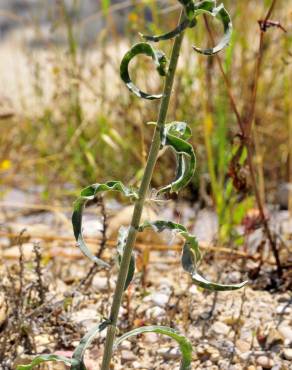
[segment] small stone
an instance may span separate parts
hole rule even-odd
[[[211,329],[215,334],[222,335],[227,335],[230,330],[230,328],[225,324],[221,322],[218,321],[213,324]]]
[[[189,294],[193,296],[192,297],[196,296],[198,297],[202,297],[203,294],[202,293],[197,286],[193,284],[189,289]]]
[[[6,322],[7,318],[8,309],[8,305],[7,305],[4,293],[1,292],[0,295],[0,328]]]
[[[98,318],[97,316],[96,318],[96,307],[92,306],[91,308],[90,306],[87,308],[85,308],[75,312],[73,312],[72,317],[72,321],[78,325],[82,325],[86,330],[90,330],[93,326],[97,324]]]
[[[192,328],[191,332],[191,336],[195,339],[197,340],[201,338],[202,336],[202,331],[198,328],[194,327],[196,328]]]
[[[174,360],[180,358],[180,352],[178,348],[161,348],[157,350],[157,353],[162,356],[165,360]]]
[[[129,350],[127,351],[131,350],[131,346],[132,346],[130,341],[126,340],[125,340],[119,345],[120,349],[125,350]]]
[[[292,361],[292,348],[287,348],[283,350],[283,356],[286,360],[291,361]]]
[[[279,333],[286,339],[291,343],[292,341],[292,328],[287,324],[288,325],[283,325],[283,324],[278,327],[278,329]]]
[[[231,284],[232,283],[239,283],[237,282],[241,281],[241,273],[238,271],[232,271],[234,272],[230,272],[228,275],[228,278]]]
[[[109,282],[107,277],[103,277],[101,276],[95,275],[92,282],[92,286],[99,291],[104,291],[102,292],[108,291],[109,287]]]
[[[34,338],[35,344],[39,353],[41,353],[47,351],[49,347],[50,343],[52,343],[54,342],[54,338],[53,337],[46,334],[39,334],[41,335],[36,335]]]
[[[276,313],[282,315],[287,315],[291,313],[292,311],[291,306],[290,308],[287,304],[285,305],[279,305],[276,309]]]
[[[239,338],[236,342],[236,349],[240,351],[241,353],[248,352],[250,349],[250,343],[247,342],[240,339]]]
[[[238,354],[238,356],[241,360],[245,362],[251,357],[252,351],[249,351],[245,352]]]
[[[217,363],[218,362],[220,358],[220,354],[218,350],[214,349],[212,349],[210,360],[214,363]]]
[[[279,364],[275,364],[272,368],[271,370],[289,370],[285,367],[281,365],[283,364],[277,363]]]
[[[146,369],[147,367],[139,362],[140,361],[136,361],[132,362],[132,365],[133,369]]]
[[[121,359],[122,363],[133,361],[135,361],[137,359],[135,355],[134,356],[133,352],[127,350],[123,350],[122,352],[121,350]]]
[[[148,302],[151,301],[156,305],[161,307],[165,307],[169,301],[170,296],[168,295],[170,294],[161,293],[157,292],[159,293],[154,293],[147,296],[143,299],[144,302]]]
[[[280,344],[283,344],[284,340],[283,336],[281,335],[277,329],[271,329],[268,334],[266,341],[266,349],[271,349],[271,348]]]
[[[239,364],[233,364],[235,365],[231,365],[228,370],[242,370],[242,366]]]
[[[282,294],[280,297],[279,295],[278,302],[281,303],[285,303],[289,302],[291,298],[289,293],[286,293]]]
[[[158,335],[155,333],[145,333],[144,335],[144,339],[145,343],[150,343],[148,344],[157,343],[158,341]]]
[[[20,257],[20,250],[19,246],[13,246],[8,248],[3,251],[2,256],[5,259],[19,259]],[[34,244],[32,243],[23,243],[21,247],[23,258],[26,261],[31,260],[34,256]]]
[[[155,306],[148,309],[147,308],[146,314],[146,318],[149,319],[158,319],[165,318],[166,315],[166,311],[162,308],[158,306]]]
[[[282,183],[278,186],[276,198],[278,203],[279,203],[281,208],[284,209],[288,209],[289,197],[289,192],[291,192],[292,190],[292,184],[285,182],[287,183]]]
[[[256,370],[256,367],[253,365],[249,365],[251,366],[248,366],[247,370]]]
[[[263,369],[271,369],[274,365],[274,361],[271,359],[265,356],[259,356],[256,360],[256,361],[258,365],[263,367]]]

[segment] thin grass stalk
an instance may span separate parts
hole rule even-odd
[[[175,40],[172,51],[169,68],[165,82],[163,96],[160,107],[157,123],[153,137],[147,162],[141,184],[139,189],[138,198],[135,205],[126,245],[120,266],[118,278],[114,294],[110,315],[110,325],[108,326],[104,353],[101,370],[109,370],[112,356],[114,340],[116,333],[116,328],[118,316],[122,300],[125,283],[129,268],[130,261],[140,222],[144,204],[157,159],[161,144],[160,132],[166,121],[167,114],[176,70],[184,34],[183,31]],[[180,22],[184,16],[182,11],[180,18]]]
[[[252,125],[254,120],[255,110],[257,98],[258,84],[260,76],[260,71],[262,62],[263,54],[264,36],[266,31],[261,26],[259,48],[257,56],[252,92],[250,108],[249,113],[246,120],[244,122],[238,108],[232,92],[232,88],[229,79],[225,72],[222,61],[219,55],[217,53],[215,56],[217,62],[225,83],[231,106],[236,117],[240,130],[242,139],[247,150],[247,161],[250,172],[252,185],[256,200],[257,205],[264,230],[265,233],[269,241],[276,263],[278,276],[281,277],[283,272],[277,246],[272,234],[268,221],[265,215],[264,208],[259,190],[258,188],[253,161],[253,145],[251,136],[252,132]],[[263,22],[264,25],[270,17],[275,7],[277,0],[273,0],[271,5]],[[214,37],[207,18],[208,17],[204,16],[205,23],[210,39],[214,44]]]

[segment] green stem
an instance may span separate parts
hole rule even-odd
[[[126,278],[128,273],[129,266],[134,244],[136,239],[137,231],[139,226],[144,205],[146,197],[157,159],[161,144],[160,133],[161,129],[165,124],[177,65],[184,35],[183,31],[175,40],[172,51],[169,68],[165,81],[163,96],[161,103],[157,124],[153,137],[147,162],[139,191],[139,195],[138,199],[135,203],[135,205],[127,241],[121,263],[110,314],[111,325],[108,326],[104,353],[101,370],[109,370],[113,350],[113,346],[116,332],[116,328],[119,310],[121,305]],[[179,22],[184,16],[182,11]]]

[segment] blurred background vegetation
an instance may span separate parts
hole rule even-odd
[[[112,179],[120,179],[135,186],[140,180],[153,129],[147,122],[156,120],[158,103],[142,101],[129,93],[119,78],[119,65],[122,57],[132,44],[140,40],[138,32],[157,33],[173,28],[177,23],[179,3],[174,0],[160,0],[44,1],[1,1],[0,6],[0,172],[2,187],[18,187],[28,190],[40,189],[44,201],[52,202],[65,196],[69,199],[85,184]],[[238,148],[239,128],[222,74],[214,57],[201,56],[192,51],[192,44],[206,46],[211,42],[202,16],[197,29],[188,31],[181,58],[168,120],[188,121],[193,130],[193,141],[198,161],[198,169],[191,185],[179,197],[215,206],[222,225],[232,216],[234,222],[240,222],[247,209],[253,207],[253,192],[248,183],[243,195],[233,187],[229,177],[231,159]],[[275,202],[279,184],[291,182],[292,125],[291,120],[292,101],[291,96],[292,58],[291,39],[292,9],[285,0],[279,0],[273,14],[273,20],[279,22],[287,32],[278,27],[269,28],[264,38],[263,57],[258,84],[258,95],[253,123],[253,159],[261,197],[264,202]],[[237,107],[243,119],[250,109],[259,43],[260,30],[258,20],[263,19],[271,2],[266,0],[250,0],[240,1],[224,0],[226,7],[230,12],[235,26],[231,44],[220,56],[224,70],[228,78]],[[164,81],[160,81],[150,60],[142,57],[132,65],[131,73],[140,86],[151,91],[160,91]],[[160,159],[163,165],[158,166],[154,176],[153,188],[165,184],[173,176],[172,153]],[[250,180],[244,150],[239,160],[241,175]],[[172,42],[164,42],[159,47],[169,54]],[[213,21],[209,20],[217,36],[222,32]]]

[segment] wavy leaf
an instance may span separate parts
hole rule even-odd
[[[127,241],[129,230],[129,228],[123,226],[119,229],[117,250],[119,255],[119,262],[120,264],[124,253],[124,249]],[[128,273],[124,289],[125,292],[133,279],[135,271],[135,258],[133,253],[132,252]]]
[[[120,67],[120,75],[122,79],[125,83],[129,90],[139,97],[145,99],[152,100],[159,99],[163,96],[160,94],[149,94],[142,91],[133,83],[130,77],[129,72],[129,64],[135,56],[142,54],[151,57],[155,64],[158,72],[160,76],[165,76],[166,74],[167,59],[164,53],[152,47],[152,45],[148,43],[138,43],[131,48],[125,55],[122,60]]]
[[[71,370],[86,370],[85,364],[84,363],[84,358],[85,352],[97,335],[98,334],[102,331],[106,329],[109,324],[110,326],[110,320],[106,320],[101,323],[88,332],[81,340],[79,344],[75,350],[72,357],[72,363]]]
[[[190,21],[191,20],[194,18],[195,10],[195,4],[194,0],[177,0],[184,6],[186,15]]]
[[[172,192],[177,192],[187,185],[191,180],[194,174],[196,166],[196,157],[192,145],[186,141],[191,137],[191,130],[187,124],[183,122],[172,122],[172,123],[165,125],[163,131],[161,135],[161,141],[163,146],[168,146],[175,152],[177,163],[176,176],[174,181],[170,184],[158,190],[158,194],[160,194],[170,190]]]
[[[120,181],[109,181],[109,182],[102,184],[97,183],[87,187],[81,191],[80,197],[74,202],[74,209],[72,217],[72,221],[74,233],[75,238],[77,242],[77,246],[80,248],[84,255],[88,257],[92,261],[98,265],[109,268],[109,265],[100,259],[93,255],[94,254],[90,251],[85,242],[82,231],[82,225],[83,211],[88,201],[95,199],[96,196],[102,192],[111,191],[117,191],[121,193],[125,196],[129,198],[137,198],[138,196],[136,192],[133,189],[125,187]]]
[[[217,45],[211,48],[205,48],[207,49],[196,47],[198,46],[193,46],[194,50],[202,54],[207,55],[213,55],[221,51],[225,47],[227,46],[230,41],[232,33],[232,22],[229,14],[222,3],[217,8],[215,2],[211,1],[203,1],[200,3],[196,4],[197,8],[195,11],[195,17],[201,14],[206,14],[216,18],[222,22],[224,31],[224,35],[223,36]]]
[[[164,231],[165,230],[169,230],[182,237],[185,239],[185,246],[187,246],[193,251],[195,258],[197,264],[201,259],[201,254],[198,243],[196,237],[188,233],[187,229],[182,225],[171,221],[157,220],[158,221],[150,222],[146,222],[141,225],[140,225],[138,230],[141,232],[145,230],[146,228],[150,228],[159,233]]]
[[[192,0],[178,0],[184,6],[187,19],[185,19],[173,30],[167,33],[160,35],[153,36],[149,35],[145,35],[141,34],[142,37],[148,41],[158,42],[158,41],[171,39],[177,36],[188,28],[193,28],[197,23],[196,17],[204,13],[210,14],[214,16],[213,12],[216,8],[216,1],[212,0],[206,0],[196,3]]]
[[[171,221],[159,221],[161,220],[153,222],[146,222],[139,227],[139,231],[142,231],[146,228],[151,228],[157,232],[161,232],[165,230],[171,230],[185,239],[185,243],[183,249],[181,260],[182,266],[184,270],[190,274],[194,283],[199,286],[205,289],[213,291],[225,291],[236,290],[241,288],[247,284],[247,281],[239,284],[226,285],[224,284],[219,284],[208,281],[197,272],[197,264],[201,259],[201,255],[198,243],[194,235],[189,234],[187,230],[183,225],[175,223]]]
[[[185,271],[191,274],[192,280],[196,285],[208,290],[213,291],[228,291],[237,290],[243,287],[247,284],[247,281],[237,284],[227,285],[229,284],[220,284],[211,282],[207,280],[198,273],[196,267],[196,257],[193,250],[185,243],[183,250],[181,261],[183,267]]]
[[[192,352],[192,346],[186,337],[182,335],[175,330],[171,328],[163,326],[148,326],[144,327],[141,327],[133,330],[125,334],[116,340],[115,345],[115,350],[121,342],[131,337],[146,333],[155,333],[164,335],[169,337],[173,339],[178,343],[182,357],[180,368],[180,370],[191,370]]]
[[[105,329],[110,324],[110,320],[106,320],[88,332],[81,340],[74,352],[72,358],[68,358],[64,356],[61,356],[53,354],[46,354],[40,355],[35,357],[30,364],[24,365],[18,365],[16,370],[30,370],[44,362],[62,362],[67,365],[71,365],[70,370],[86,370],[86,367],[84,363],[84,358],[85,352],[96,336],[99,333]]]
[[[185,19],[174,29],[172,31],[159,35],[148,35],[140,34],[145,40],[154,42],[158,42],[164,40],[169,40],[176,37],[181,33],[188,28],[190,28],[194,27],[197,23],[197,22],[194,18],[193,20]]]
[[[31,363],[26,365],[19,365],[17,366],[17,370],[30,370],[39,365],[45,362],[62,362],[66,364],[67,365],[72,365],[74,362],[74,360],[63,356],[60,356],[52,354],[44,354],[37,356],[33,359]]]

